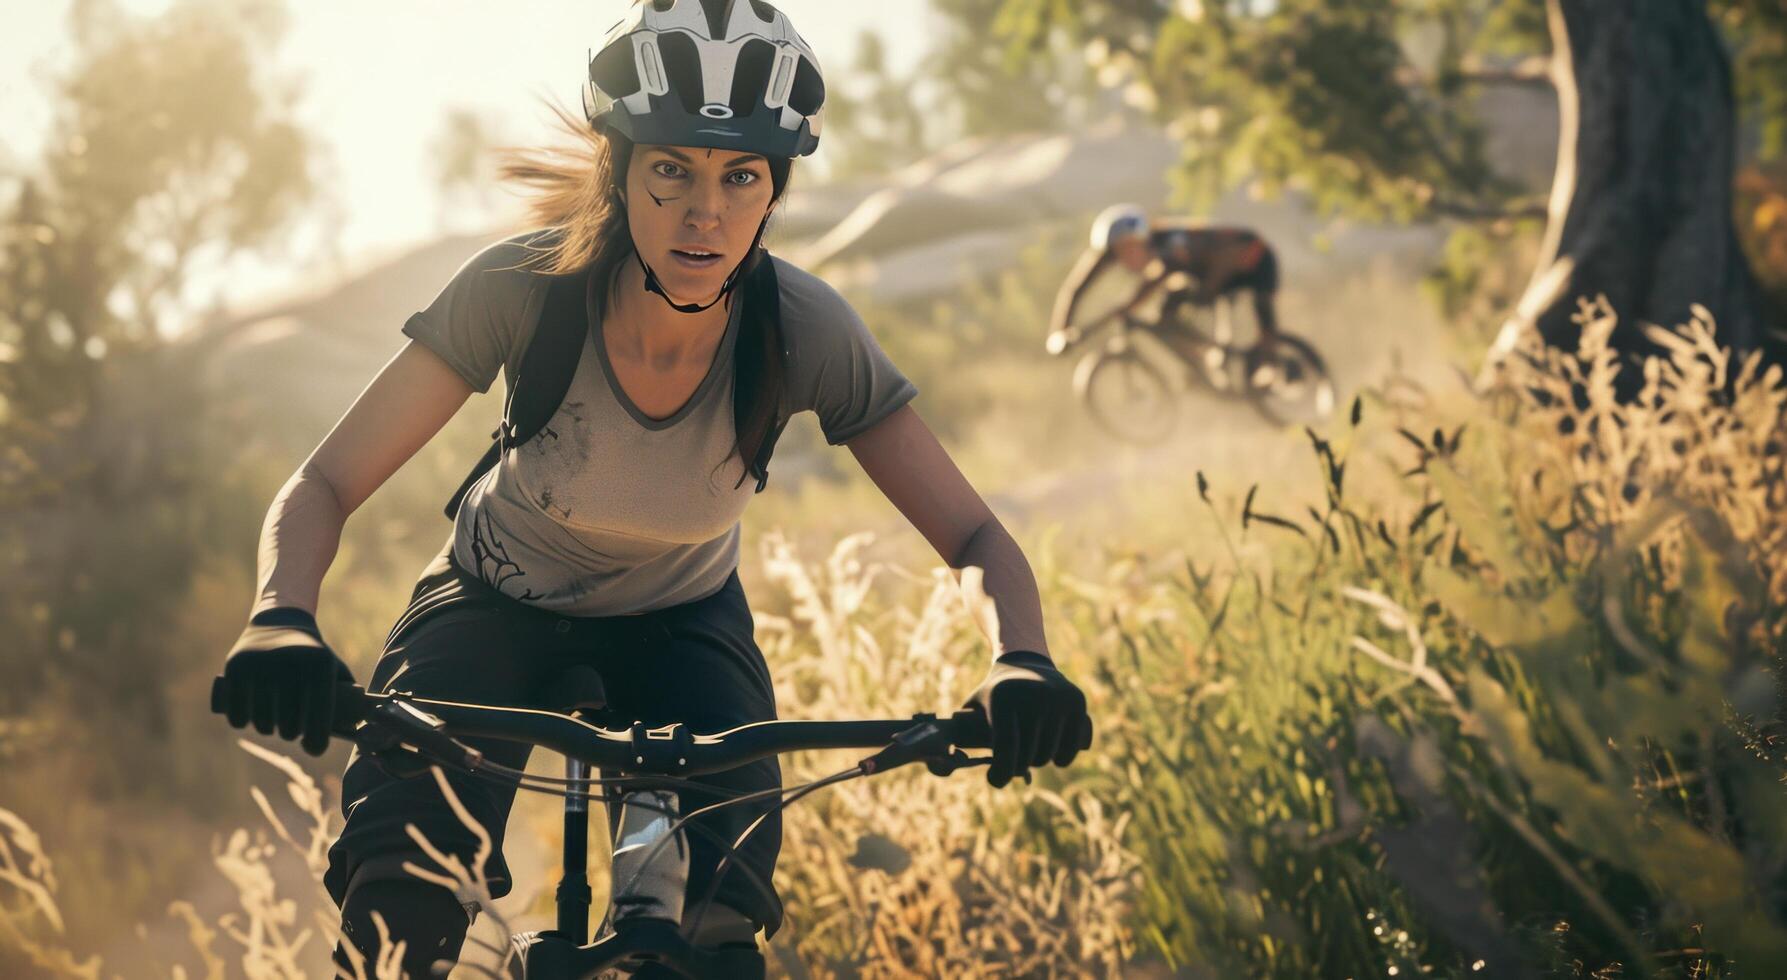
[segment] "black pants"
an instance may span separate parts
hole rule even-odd
[[[406,691],[425,698],[532,708],[553,707],[550,685],[568,666],[591,665],[601,674],[614,715],[655,726],[679,721],[700,735],[776,717],[768,670],[753,638],[753,620],[736,573],[719,592],[697,601],[638,616],[576,619],[541,611],[501,595],[453,565],[444,554],[424,574],[373,673],[370,689]],[[404,828],[413,822],[435,847],[471,866],[478,843],[447,806],[431,774],[399,780],[356,752],[343,777],[344,828],[330,852],[325,884],[339,905],[355,887],[407,877],[404,862],[436,868]],[[780,845],[780,816],[772,816],[755,832],[723,879],[716,897],[772,934],[782,919],[782,906],[769,884]],[[513,881],[500,850],[515,790],[462,775],[449,775],[449,782],[467,809],[492,837],[496,851],[485,868],[494,898],[508,893]],[[768,802],[727,807],[702,820],[715,835],[690,833],[689,908],[705,894],[724,849],[712,836],[731,843],[768,807]],[[728,791],[757,791],[781,786],[780,765],[773,759],[698,779]],[[524,767],[531,747],[497,740],[467,740],[494,761],[516,768]],[[684,813],[723,798],[691,790],[680,794]]]

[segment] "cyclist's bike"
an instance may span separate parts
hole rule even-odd
[[[921,761],[937,776],[990,761],[961,751],[991,744],[986,719],[976,710],[962,710],[944,719],[927,713],[894,720],[761,722],[716,734],[693,734],[679,724],[649,730],[640,722],[610,729],[600,677],[589,667],[574,668],[549,688],[559,692],[565,712],[484,706],[419,698],[400,693],[372,694],[351,683],[336,688],[333,731],[398,775],[419,775],[432,765],[565,799],[565,828],[555,930],[514,935],[501,968],[511,980],[591,980],[607,970],[631,971],[652,964],[689,979],[762,980],[765,960],[755,947],[708,949],[690,943],[725,874],[751,874],[731,857],[765,821],[761,817],[736,841],[720,841],[725,855],[704,895],[685,910],[689,871],[688,833],[712,833],[697,818],[722,807],[773,798],[779,810],[824,787]],[[813,749],[876,750],[848,769],[802,785],[736,796],[689,813],[679,812],[677,790],[695,785],[687,777],[722,771],[780,753]],[[594,942],[588,941],[592,897],[586,870],[589,804],[593,799],[621,808],[611,866],[612,889],[607,914]],[[565,779],[543,776],[496,764],[459,739],[490,738],[527,743],[563,754],[567,759]],[[213,684],[212,710],[224,714],[228,682],[220,676]],[[621,775],[594,779],[592,768]]]
[[[1050,348],[1064,354],[1098,336],[1100,343],[1081,358],[1074,371],[1074,391],[1097,424],[1119,439],[1136,444],[1160,443],[1173,431],[1179,411],[1179,390],[1196,385],[1225,397],[1245,400],[1268,421],[1281,426],[1320,423],[1332,414],[1337,396],[1323,359],[1311,344],[1295,335],[1282,332],[1248,346],[1234,345],[1220,318],[1214,331],[1204,325],[1206,308],[1181,307],[1168,321],[1146,320],[1130,313],[1117,317],[1109,330],[1070,331],[1062,348]]]

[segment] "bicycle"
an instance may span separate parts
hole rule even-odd
[[[1169,324],[1126,313],[1117,316],[1101,347],[1084,355],[1074,369],[1074,391],[1096,423],[1116,438],[1139,445],[1163,442],[1176,425],[1179,388],[1194,384],[1219,395],[1246,400],[1263,418],[1275,425],[1312,424],[1327,419],[1335,409],[1336,393],[1323,358],[1307,340],[1283,331],[1244,347],[1233,343],[1220,316],[1214,332],[1205,330],[1188,312],[1178,313]],[[1083,344],[1095,332],[1071,329],[1051,340],[1050,353],[1064,354]],[[1147,337],[1168,356],[1151,356],[1137,346],[1137,337]],[[1177,384],[1160,365],[1162,361],[1182,369]]]
[[[767,966],[756,948],[708,950],[690,942],[724,875],[741,867],[730,860],[769,815],[760,816],[735,842],[720,842],[726,854],[691,917],[684,908],[689,874],[687,832],[713,832],[692,821],[721,807],[779,796],[774,813],[827,786],[923,761],[939,777],[991,761],[962,750],[990,748],[990,730],[980,712],[965,708],[946,718],[920,713],[908,719],[761,722],[710,735],[691,734],[679,723],[648,730],[641,722],[610,730],[600,676],[590,667],[576,667],[552,684],[565,712],[499,707],[418,698],[402,693],[370,693],[351,683],[338,684],[334,697],[332,731],[399,775],[417,775],[436,765],[565,799],[564,833],[555,930],[514,934],[502,966],[510,980],[592,980],[604,971],[656,964],[690,980],[763,978]],[[722,771],[780,753],[819,749],[878,749],[854,766],[801,785],[736,796],[683,815],[674,790],[694,784],[687,777]],[[621,806],[612,860],[609,910],[594,942],[588,942],[592,894],[587,877],[588,804],[592,799]],[[537,775],[491,762],[461,738],[496,738],[551,749],[567,757],[565,779]],[[213,681],[211,710],[222,715],[228,702],[225,677]],[[592,778],[594,767],[624,775]],[[591,790],[614,788],[618,796]]]

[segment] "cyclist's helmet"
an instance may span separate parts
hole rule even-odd
[[[816,56],[783,13],[763,0],[636,0],[625,18],[610,30],[590,63],[583,95],[586,116],[592,125],[613,130],[637,143],[705,147],[789,158],[810,154],[817,147],[825,88]]]
[[[1091,247],[1100,251],[1106,251],[1119,241],[1131,238],[1146,238],[1150,232],[1149,220],[1145,211],[1138,206],[1131,204],[1122,204],[1108,207],[1097,216],[1091,229]]]

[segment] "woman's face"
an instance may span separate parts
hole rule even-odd
[[[716,298],[728,275],[743,261],[773,203],[774,192],[767,159],[759,155],[722,150],[656,145],[635,146],[626,177],[627,213],[633,244],[671,298],[678,303],[708,303]]]

